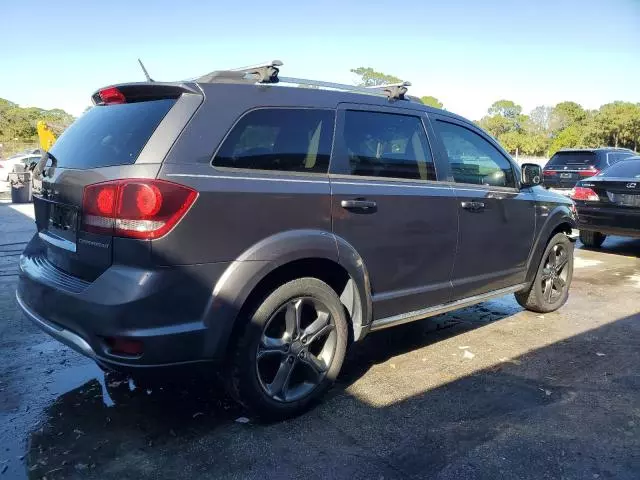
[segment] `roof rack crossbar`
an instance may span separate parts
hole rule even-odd
[[[217,79],[229,79],[251,81],[258,83],[278,83],[278,79],[279,67],[283,65],[283,62],[279,60],[273,60],[273,61],[235,69],[214,71],[198,78],[196,81],[205,83],[209,83]]]
[[[395,83],[383,85],[378,85],[365,87],[371,89],[379,89],[383,91],[389,98],[398,99],[404,99],[404,97],[407,92],[407,87],[411,86],[411,82],[404,81]]]

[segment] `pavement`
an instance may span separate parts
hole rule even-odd
[[[399,478],[458,479],[532,478],[567,479],[638,479],[640,473],[640,240],[608,239],[600,252],[578,248],[570,300],[559,312],[543,315],[523,311],[511,296],[371,335],[351,351],[336,386],[316,408],[298,418],[274,424],[260,423],[230,401],[215,382],[175,382],[150,389],[107,377],[91,362],[48,337],[25,320],[15,305],[16,263],[21,249],[34,231],[31,207],[2,204],[0,209],[0,479],[45,479],[306,478],[392,479]]]

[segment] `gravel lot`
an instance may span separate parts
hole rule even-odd
[[[608,239],[601,252],[578,250],[571,299],[561,311],[543,316],[523,311],[510,296],[428,320],[373,334],[351,351],[339,382],[325,401],[307,415],[279,424],[262,424],[248,418],[212,383],[197,382],[146,389],[115,388],[119,395],[109,395],[102,373],[90,362],[42,333],[21,316],[14,302],[16,263],[21,249],[33,231],[30,206],[0,205],[0,478],[144,479],[205,478],[424,478],[437,479],[514,478],[638,479],[640,470],[640,241]]]

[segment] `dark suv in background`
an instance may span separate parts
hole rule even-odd
[[[621,148],[603,147],[592,149],[563,149],[554,154],[543,169],[543,182],[545,187],[569,195],[571,190],[579,181],[596,175],[603,170],[617,162],[636,155],[632,150]]]
[[[523,307],[539,312],[552,311],[565,304],[572,276],[573,246],[567,235],[577,222],[571,200],[540,188],[541,167],[526,164],[521,170],[491,137],[464,118],[405,98],[406,84],[370,89],[278,77],[278,62],[252,69],[214,72],[191,82],[126,84],[100,89],[93,97],[95,106],[74,123],[55,144],[43,171],[43,191],[35,200],[37,232],[22,255],[17,300],[27,316],[49,334],[96,361],[103,368],[136,375],[170,366],[220,368],[234,397],[261,415],[281,417],[299,413],[326,390],[340,372],[347,346],[373,332],[514,292]],[[307,82],[319,88],[285,87]]]

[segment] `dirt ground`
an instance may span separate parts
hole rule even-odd
[[[233,404],[215,383],[196,382],[145,389],[108,380],[91,362],[53,340],[25,320],[15,305],[16,260],[33,230],[29,207],[0,206],[0,478],[156,479],[195,478],[386,478],[473,479],[517,478],[640,479],[640,241],[611,238],[599,252],[578,248],[572,289],[568,304],[555,314],[539,315],[523,311],[510,296],[438,317],[373,334],[351,351],[336,386],[317,408],[293,421],[262,425]]]

